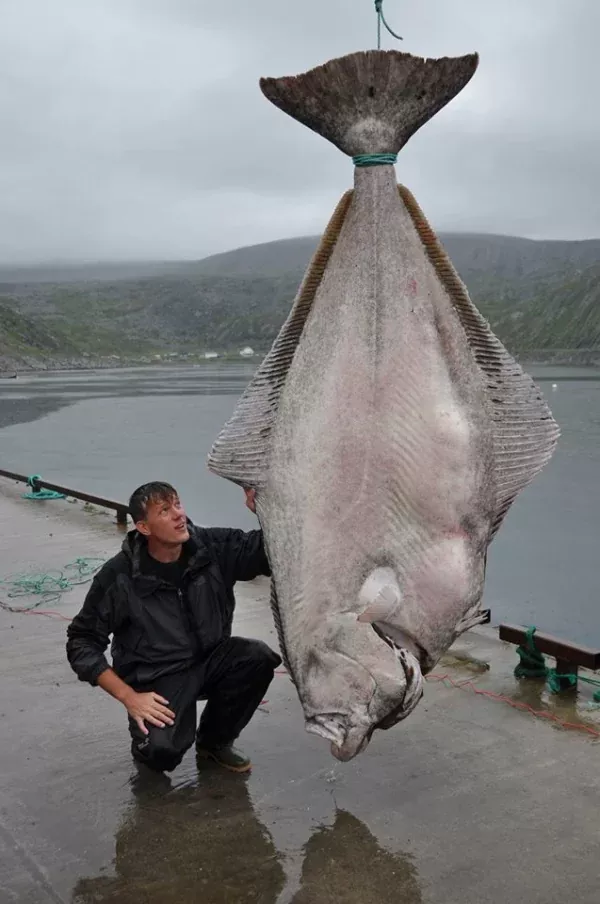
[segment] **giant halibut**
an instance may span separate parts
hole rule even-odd
[[[286,322],[210,452],[208,466],[215,474],[256,491],[257,510],[272,570],[272,606],[282,654],[302,705],[307,729],[329,740],[335,757],[348,760],[365,748],[375,728],[388,728],[407,716],[422,698],[424,676],[461,633],[483,620],[481,605],[488,548],[515,498],[550,460],[560,430],[534,382],[508,353],[477,310],[411,193],[395,180],[394,157],[411,135],[465,87],[477,68],[478,55],[426,60],[397,51],[369,51],[347,55],[296,77],[260,80],[263,93],[279,108],[329,140],[355,161],[354,189],[343,195],[306,273]]]

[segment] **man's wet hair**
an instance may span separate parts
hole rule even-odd
[[[147,512],[147,507],[149,503],[169,502],[179,497],[176,489],[169,483],[157,481],[153,481],[145,484],[137,488],[132,494],[129,501],[129,511],[134,524],[145,519]]]

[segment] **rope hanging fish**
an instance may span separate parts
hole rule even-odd
[[[383,0],[375,0],[375,8],[377,16],[377,37],[378,41],[377,45],[378,49],[381,49],[381,27],[382,23],[390,34],[395,38],[399,40],[403,40],[403,38],[392,30],[385,18],[383,12]]]
[[[368,167],[382,165],[394,165],[397,160],[397,154],[363,154],[352,157],[353,163],[356,167]],[[403,38],[392,30],[385,18],[383,12],[383,0],[375,0],[375,8],[377,16],[377,47],[381,50],[381,27],[382,23],[391,35],[399,40],[403,40]]]

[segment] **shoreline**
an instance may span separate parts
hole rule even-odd
[[[266,353],[260,352],[249,358],[236,355],[224,356],[214,359],[182,360],[173,359],[157,361],[103,362],[81,365],[61,365],[42,367],[16,368],[0,372],[0,391],[20,387],[19,378],[43,378],[49,376],[71,376],[76,374],[87,375],[102,374],[108,372],[124,373],[131,372],[163,371],[167,372],[180,371],[201,370],[205,368],[230,368],[236,365],[252,375],[262,362]],[[592,363],[579,363],[538,360],[527,361],[517,359],[518,364],[536,379],[544,382],[553,379],[552,373],[535,375],[535,371],[539,369],[562,371],[580,371],[576,374],[558,374],[563,380],[594,379],[595,373],[600,379],[600,361]]]
[[[9,358],[0,361],[0,383],[26,375],[85,373],[109,370],[118,370],[176,368],[229,365],[234,363],[259,365],[268,353],[272,343],[264,348],[254,348],[254,354],[248,357],[239,354],[239,349],[221,350],[216,358],[205,358],[203,351],[175,351],[171,349],[156,353],[157,357],[145,354],[137,358],[118,358],[103,356],[96,359],[87,358],[60,360],[52,359],[36,362],[13,361]],[[600,368],[600,347],[584,349],[546,349],[520,353],[509,349],[510,353],[521,367],[527,370],[538,368],[575,368],[587,370]]]
[[[168,353],[160,360],[152,360],[145,358],[124,361],[110,360],[99,360],[93,363],[81,362],[68,364],[49,362],[34,366],[25,366],[17,364],[9,368],[5,367],[0,370],[0,384],[17,379],[19,375],[36,376],[51,374],[91,373],[110,370],[120,371],[125,370],[185,368],[209,366],[230,365],[236,363],[241,365],[254,363],[255,368],[260,363],[268,352],[257,351],[251,356],[243,356],[236,352],[224,352],[216,358],[205,358],[200,354],[189,357],[168,358]]]

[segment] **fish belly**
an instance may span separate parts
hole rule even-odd
[[[375,568],[392,568],[401,590],[401,603],[384,618],[389,627],[409,636],[435,660],[451,642],[460,619],[479,601],[483,585],[483,561],[494,510],[493,451],[489,412],[482,375],[449,298],[428,259],[391,174],[373,171],[358,173],[355,196],[317,294],[282,391],[269,454],[268,478],[262,502],[264,529],[277,590],[282,627],[291,668],[300,673],[310,649],[354,637],[350,628],[365,611],[360,589]]]

